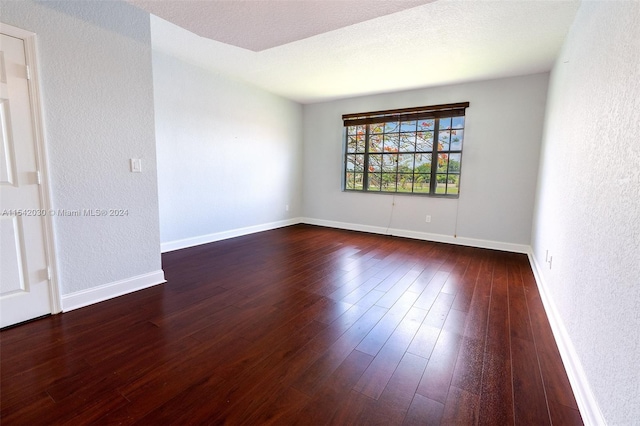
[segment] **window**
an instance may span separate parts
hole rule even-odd
[[[348,191],[387,193],[402,193],[449,197],[457,197],[460,190],[460,177],[465,119],[465,108],[469,107],[468,103],[462,103],[343,115],[346,139],[345,144],[343,190]],[[434,145],[434,137],[438,141]]]

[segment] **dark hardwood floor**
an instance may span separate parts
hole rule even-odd
[[[526,255],[300,225],[284,228],[165,254],[162,259],[167,283],[78,310],[40,320],[0,332],[1,370],[0,422],[4,425],[75,424],[296,424],[307,425],[322,424],[565,425],[582,424]]]

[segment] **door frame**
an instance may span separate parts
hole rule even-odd
[[[48,212],[52,210],[51,193],[46,146],[45,130],[42,109],[41,94],[39,82],[39,70],[37,60],[37,51],[36,34],[32,32],[0,22],[0,33],[23,40],[25,49],[25,55],[26,63],[29,68],[29,77],[27,81],[29,89],[30,102],[37,168],[40,176],[39,195],[41,207]],[[53,221],[53,215],[47,214],[42,217],[43,222],[45,255],[48,269],[48,280],[51,314],[61,313],[61,295],[60,295],[55,247],[55,241]]]

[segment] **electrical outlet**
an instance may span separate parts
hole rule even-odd
[[[431,215],[426,215],[425,222],[430,223],[431,221]]]
[[[289,206],[288,203],[285,207],[285,211],[289,211]]]

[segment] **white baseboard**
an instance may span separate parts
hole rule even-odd
[[[61,298],[63,312],[66,312],[106,300],[149,287],[166,282],[164,277],[164,273],[161,269],[157,271],[132,277],[122,280],[64,295]]]
[[[199,236],[161,243],[161,252],[163,253],[204,244],[236,237],[274,229],[301,223],[300,218],[293,218],[290,219],[235,229]]]
[[[485,248],[525,254],[529,252],[530,247],[525,245],[461,237],[455,237],[447,235],[430,233],[392,228],[389,229],[382,227],[316,219],[303,217],[300,223],[357,231],[396,236],[422,240],[468,246],[480,248]]]
[[[528,256],[542,301],[557,345],[583,421],[585,425],[601,426],[607,424],[604,418],[586,377],[584,370],[568,333],[553,301],[549,296],[547,290],[548,287],[541,271],[540,266],[535,257],[532,250],[529,249]]]

